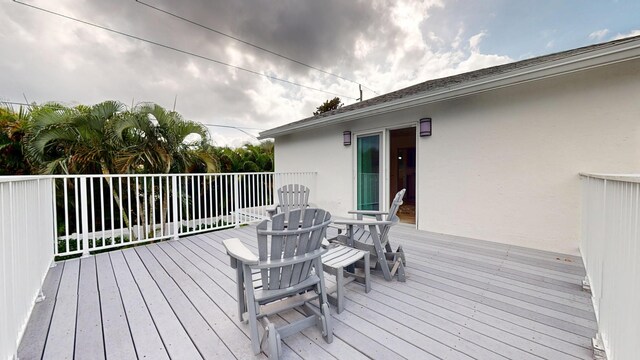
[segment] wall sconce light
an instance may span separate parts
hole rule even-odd
[[[350,146],[351,144],[351,131],[344,131],[343,134],[343,145],[346,146]]]
[[[420,133],[420,137],[432,136],[432,119],[430,118],[423,118],[419,120],[420,126],[419,124],[420,128],[419,127]]]

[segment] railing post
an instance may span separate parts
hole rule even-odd
[[[240,207],[239,188],[239,177],[238,173],[233,175],[234,179],[234,205],[235,217],[234,221],[235,225],[236,228],[240,226],[240,222],[239,211]]]
[[[53,225],[51,231],[52,231],[53,247],[53,251],[54,257],[50,265],[50,268],[56,267],[55,256],[58,252],[58,238],[57,215],[57,204],[56,187],[55,178],[49,176],[48,181],[50,181],[51,199],[52,212],[53,216]],[[64,211],[66,212],[66,208]]]
[[[81,177],[80,182],[81,222],[82,232],[81,231],[82,241],[83,247],[82,256],[85,257],[90,255],[89,250],[89,243],[88,206],[87,183],[87,178]]]
[[[178,183],[178,175],[172,175],[172,197],[171,195],[172,202],[173,224],[173,239],[178,239],[179,237],[180,224],[181,220],[179,216],[179,207],[178,200],[179,202]]]

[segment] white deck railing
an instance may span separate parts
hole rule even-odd
[[[28,177],[10,176],[0,177],[0,359],[10,359],[16,356],[17,347],[48,270],[55,257],[89,255],[97,251],[241,225],[268,217],[266,209],[273,206],[276,189],[285,184],[294,183],[301,184],[315,190],[316,173],[310,172],[282,173],[181,174],[32,176]]]
[[[34,304],[40,293],[43,281],[54,258],[52,243],[54,238],[53,205],[53,182],[51,178],[20,177],[0,177],[0,359],[10,359],[16,356],[18,345]]]
[[[609,360],[637,358],[640,353],[640,258],[640,175],[612,175],[582,174],[582,223],[581,250],[593,296],[593,301],[599,327],[599,331]]]
[[[268,208],[273,206],[275,190],[280,186],[290,183],[298,183],[314,189],[315,173],[301,172],[297,173],[243,173],[221,174],[165,174],[143,175],[93,175],[55,176],[56,218],[58,237],[55,249],[56,256],[65,256],[79,254],[87,255],[91,252],[129,245],[237,226],[266,218]]]

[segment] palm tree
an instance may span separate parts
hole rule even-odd
[[[211,148],[208,131],[203,125],[193,121],[186,120],[176,112],[167,110],[156,104],[141,104],[128,113],[117,125],[113,134],[116,141],[126,145],[120,151],[116,163],[116,168],[123,173],[137,172],[142,173],[178,173],[193,172],[197,170],[204,172],[215,172],[219,170],[217,158]]]
[[[167,110],[156,104],[141,104],[128,113],[117,125],[113,135],[113,141],[124,144],[115,163],[117,169],[124,173],[148,173],[153,174],[164,173],[218,172],[219,168],[218,162],[209,140],[209,135],[205,126],[192,121],[186,120],[176,112]],[[162,211],[161,226],[167,221],[169,214],[168,208],[170,193],[164,190],[162,199],[156,199],[151,196],[161,192],[157,191],[147,191],[150,202],[160,201]],[[142,207],[143,201],[139,213],[144,216],[143,220],[146,234],[146,214]]]
[[[82,106],[71,108],[55,103],[51,103],[35,107],[31,112],[32,121],[27,130],[25,151],[36,167],[38,172],[42,174],[93,174],[98,173],[109,174],[113,171],[114,156],[117,150],[116,144],[106,141],[113,127],[124,108],[123,104],[113,101],[107,101],[90,107]]]
[[[267,141],[257,145],[248,143],[239,148],[235,149],[227,147],[216,148],[215,152],[221,164],[223,172],[250,172],[273,171],[273,142]]]
[[[114,101],[107,101],[88,107],[82,105],[72,108],[55,103],[51,103],[34,107],[31,112],[32,121],[28,127],[26,139],[25,152],[35,166],[37,171],[42,174],[98,174],[109,175],[113,172],[119,144],[105,140],[114,137],[111,135],[114,126],[119,120],[125,108],[124,104]],[[120,197],[114,188],[110,177],[104,177],[121,214],[127,228],[131,228],[129,219],[123,208]]]
[[[9,107],[0,107],[0,175],[25,175],[31,173],[30,163],[25,159],[22,147],[22,140],[25,134],[27,125],[29,120],[29,113],[21,106],[17,112]]]

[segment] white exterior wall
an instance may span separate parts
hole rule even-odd
[[[351,147],[342,146],[342,130],[355,132],[415,123],[422,117],[431,117],[433,121],[433,136],[417,140],[418,181],[417,198],[419,229],[571,254],[578,254],[580,203],[579,172],[620,173],[640,173],[640,59],[455,99],[276,138],[276,171],[318,171],[315,203],[341,216],[355,205],[354,194],[355,138]]]

